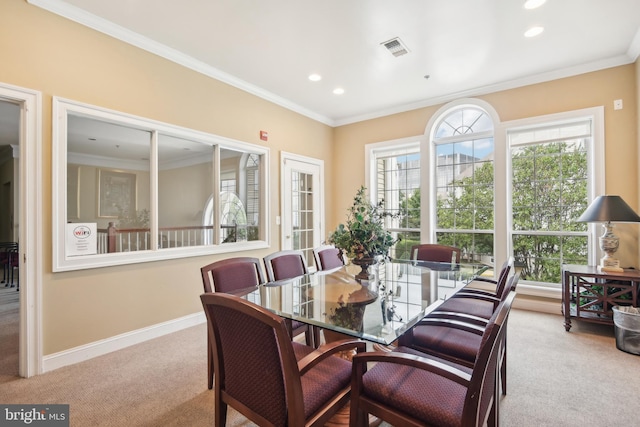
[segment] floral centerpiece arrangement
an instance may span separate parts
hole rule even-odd
[[[365,187],[361,186],[354,198],[353,204],[348,210],[346,224],[340,224],[329,236],[328,242],[343,250],[353,263],[362,265],[364,273],[366,267],[376,262],[377,257],[388,258],[389,249],[399,240],[393,237],[392,233],[385,229],[384,224],[385,217],[395,217],[390,213],[383,210],[383,200],[376,204],[371,203],[367,196]]]

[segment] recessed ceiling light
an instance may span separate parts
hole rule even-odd
[[[315,74],[310,74],[308,77],[309,80],[316,82],[316,81],[320,81],[322,78],[322,76],[318,74],[314,73]]]
[[[527,9],[534,9],[541,6],[542,5],[547,1],[545,0],[526,0],[524,6]]]
[[[534,37],[539,35],[544,31],[544,27],[538,26],[534,26],[527,30],[524,34],[524,36],[529,38]]]
[[[336,88],[333,90],[333,94],[337,95],[341,95],[345,92],[343,88]]]

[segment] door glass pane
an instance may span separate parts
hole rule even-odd
[[[292,171],[292,192],[291,196],[292,206],[292,210],[291,214],[292,220],[292,232],[293,236],[292,249],[301,250],[305,255],[306,262],[309,266],[314,265],[313,256],[314,217],[313,210],[313,175],[297,171]]]

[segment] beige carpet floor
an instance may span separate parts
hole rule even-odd
[[[565,332],[561,316],[513,310],[510,319],[508,337],[508,395],[501,400],[501,426],[639,426],[638,409],[640,405],[640,357],[616,350],[612,327],[574,321],[572,332]],[[213,422],[213,392],[206,388],[206,330],[204,324],[116,352],[28,379],[6,376],[0,384],[0,403],[70,403],[71,426],[211,426]],[[232,411],[229,417],[229,426],[252,426],[238,414]]]

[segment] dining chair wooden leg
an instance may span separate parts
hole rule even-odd
[[[213,355],[211,347],[211,340],[209,336],[207,338],[207,358],[208,370],[207,374],[208,382],[208,389],[212,390],[213,386],[214,369],[213,362]]]

